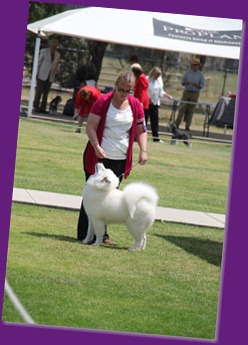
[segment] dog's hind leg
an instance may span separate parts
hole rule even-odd
[[[129,249],[131,250],[144,250],[146,246],[146,233],[151,224],[151,218],[153,217],[149,216],[147,220],[146,218],[147,212],[145,216],[142,212],[141,214],[136,213],[136,215],[134,218],[130,218],[126,223],[128,230],[135,240],[133,247]]]
[[[92,242],[94,235],[94,229],[91,219],[89,219],[88,222],[88,227],[87,234],[86,238],[82,241],[83,244],[87,244]]]
[[[142,248],[140,249],[144,250],[146,247],[146,235],[145,233],[143,237]]]
[[[92,244],[94,245],[101,245],[103,241],[103,238],[105,230],[105,223],[103,221],[99,220],[94,220],[93,222],[94,232],[95,230],[96,239],[95,243]]]
[[[142,235],[144,236],[141,238],[135,239],[135,241],[134,246],[128,249],[128,250],[132,251],[137,250],[144,250],[146,246],[146,235]]]
[[[146,230],[142,225],[136,224],[136,226],[132,226],[135,224],[127,224],[128,229],[130,233],[133,237],[135,241],[133,247],[129,248],[129,250],[144,250],[146,245]]]

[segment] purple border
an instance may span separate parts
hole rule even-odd
[[[245,314],[247,310],[247,295],[248,287],[245,278],[247,271],[247,225],[245,217],[248,191],[247,184],[247,131],[248,119],[246,105],[247,89],[245,85],[248,73],[247,68],[248,44],[247,37],[244,36],[242,50],[237,111],[236,131],[234,139],[231,175],[231,185],[229,196],[225,249],[225,258],[224,277],[222,281],[222,290],[221,305],[219,317],[219,328],[217,344],[224,345],[244,344],[247,337],[247,318]],[[0,312],[2,312],[2,304],[7,253],[8,236],[10,219],[12,192],[14,177],[15,160],[19,113],[22,74],[25,46],[28,5],[28,0],[11,0],[2,4],[0,27],[1,31],[1,91],[0,95],[2,107],[1,116],[0,157],[0,295]],[[133,334],[126,334],[95,332],[83,330],[61,329],[49,327],[21,326],[14,324],[5,324],[0,322],[0,338],[2,344],[50,344],[58,342],[62,345],[66,344],[106,342],[110,345],[118,343],[120,345],[128,343],[138,345],[176,344],[213,344],[211,341],[196,340],[177,338],[141,336]],[[244,0],[236,0],[234,4],[221,0],[209,0],[204,3],[193,0],[183,1],[178,0],[170,1],[155,0],[146,5],[143,0],[141,5],[134,0],[118,1],[106,0],[90,0],[86,1],[80,0],[63,1],[58,0],[48,1],[49,2],[68,3],[89,6],[110,7],[140,10],[230,18],[247,20],[248,14]]]

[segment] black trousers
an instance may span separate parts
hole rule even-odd
[[[123,176],[123,174],[125,171],[126,160],[119,160],[101,159],[103,160],[99,160],[99,162],[103,163],[105,167],[105,168],[110,169],[114,172],[119,179],[120,183],[121,183]],[[86,237],[88,229],[88,217],[85,211],[83,203],[83,199],[82,202],[78,220],[77,231],[77,238],[80,242],[81,241]],[[109,239],[109,235],[107,233],[107,229],[106,227],[103,239]],[[88,179],[91,175],[85,171],[85,176],[87,182]]]
[[[159,141],[159,133],[158,135],[159,129],[159,117],[158,113],[159,107],[160,106],[151,104],[150,103],[148,112],[146,115],[146,123],[148,120],[148,116],[150,119],[151,129],[152,133],[153,141]]]
[[[36,92],[33,105],[35,109],[40,109],[41,111],[45,111],[46,109],[48,94],[50,90],[51,86],[52,83],[49,80],[49,76],[48,79],[45,81],[38,79],[37,80]],[[41,101],[41,107],[40,104],[40,99]],[[42,101],[41,99],[42,96]]]

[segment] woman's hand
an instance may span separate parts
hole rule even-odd
[[[171,100],[174,98],[172,96],[166,93],[165,97],[166,96],[169,100]]]
[[[147,161],[148,157],[147,159],[147,151],[141,150],[140,149],[139,160],[139,164],[141,165],[145,165]]]
[[[93,145],[95,152],[96,156],[101,159],[106,158],[108,158],[105,152],[98,143],[97,145]]]

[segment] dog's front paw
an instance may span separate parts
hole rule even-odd
[[[81,242],[84,244],[89,244],[91,242],[89,240],[85,239]]]

